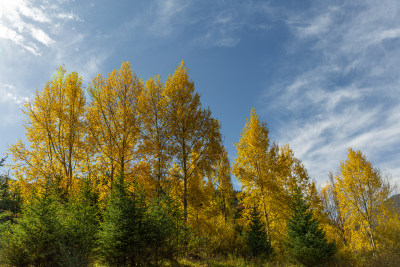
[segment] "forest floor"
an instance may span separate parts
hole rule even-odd
[[[202,260],[188,259],[179,259],[177,262],[166,266],[179,267],[257,267],[261,266],[266,267],[288,267],[297,266],[292,264],[279,262],[256,261],[252,261],[246,260],[242,258],[236,258],[234,259],[206,259]]]

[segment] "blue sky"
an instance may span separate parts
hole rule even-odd
[[[231,143],[239,141],[241,131],[252,107],[269,126],[271,139],[281,144],[288,143],[307,168],[311,176],[320,183],[326,182],[330,170],[336,171],[348,147],[359,149],[381,170],[390,174],[393,182],[400,183],[400,2],[396,0],[308,1],[230,1],[226,0],[200,1],[174,0],[144,1],[78,1],[60,0],[56,1],[0,0],[0,154],[24,135],[22,105],[28,99],[50,79],[58,66],[64,64],[69,72],[77,71],[87,84],[99,72],[105,74],[119,67],[122,61],[128,61],[139,77],[145,80],[159,74],[163,80],[184,60],[205,107],[209,106],[215,117],[220,120],[226,145],[233,161],[236,151]]]

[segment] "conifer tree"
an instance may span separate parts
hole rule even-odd
[[[114,183],[109,201],[104,213],[104,221],[98,236],[99,240],[99,255],[105,264],[112,266],[148,266],[154,264],[158,266],[163,259],[170,259],[174,256],[173,237],[175,229],[173,217],[175,210],[165,195],[152,204],[146,205],[143,192],[140,188],[135,187],[134,192],[129,189],[129,183],[125,182],[123,176],[120,176]]]
[[[140,261],[140,249],[143,241],[140,234],[144,219],[145,212],[144,203],[144,199],[140,196],[130,191],[127,184],[124,179],[121,174],[114,183],[109,201],[104,213],[104,221],[101,226],[99,234],[99,254],[103,261],[109,265],[114,266],[134,266]]]
[[[94,186],[90,184],[90,180],[86,178],[84,181],[80,191],[74,196],[69,199],[65,209],[66,212],[62,222],[66,234],[64,242],[65,242],[65,250],[63,251],[65,264],[71,266],[88,266],[92,260],[94,255],[94,250],[97,244],[96,236],[99,230],[99,217],[98,194],[93,190]]]
[[[294,261],[305,265],[306,266],[316,266],[325,263],[330,260],[336,251],[335,243],[329,243],[325,237],[324,231],[320,228],[319,223],[313,216],[310,206],[305,200],[301,190],[297,187],[295,188],[291,205],[292,214],[289,219],[287,224],[288,228],[286,239],[284,242],[286,252],[290,259]]]
[[[10,186],[14,183],[10,177],[7,173],[3,173],[5,174],[0,174],[0,223],[12,219],[16,214],[20,212],[21,206],[21,199],[20,194],[17,187],[13,188]],[[0,167],[4,165],[5,158],[0,159]]]
[[[252,257],[257,257],[261,256],[266,257],[270,256],[273,251],[270,240],[265,231],[265,226],[261,220],[260,215],[254,206],[251,215],[250,230],[247,234],[247,245],[250,253]]]
[[[35,192],[28,203],[24,207],[21,217],[17,219],[15,224],[12,224],[6,234],[7,241],[7,245],[1,248],[1,256],[5,264],[13,266],[60,266],[60,263],[64,261],[62,253],[66,247],[64,242],[66,234],[61,222],[64,217],[64,209],[51,183],[52,179],[48,178],[42,188],[42,192]]]
[[[145,244],[143,248],[142,258],[147,258],[149,263],[150,262],[156,265],[160,265],[162,261],[168,259],[170,260],[174,258],[178,249],[179,244],[176,240],[176,236],[179,239],[181,228],[183,224],[181,213],[179,210],[178,206],[168,194],[166,191],[162,196],[155,198],[148,206],[146,210],[146,215],[144,225],[144,231],[140,234],[145,237]]]

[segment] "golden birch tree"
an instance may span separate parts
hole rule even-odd
[[[315,216],[320,217],[322,212],[322,204],[314,181],[310,177],[307,170],[301,161],[295,157],[294,153],[287,143],[279,148],[279,153],[277,157],[275,169],[276,176],[283,195],[280,200],[282,207],[285,211],[290,212],[290,204],[293,192],[296,188],[300,189],[313,211]],[[287,214],[283,215],[286,219]]]
[[[248,119],[242,131],[240,141],[235,144],[238,151],[237,156],[233,165],[233,174],[238,178],[242,185],[242,200],[247,207],[257,207],[263,218],[269,235],[273,221],[278,208],[276,205],[279,201],[275,201],[274,197],[280,193],[275,171],[277,152],[277,148],[270,145],[270,141],[268,135],[269,131],[265,122],[260,121],[254,109],[252,108],[249,121]],[[245,209],[245,211],[250,211],[250,209]]]
[[[86,102],[84,93],[82,89],[82,80],[76,72],[68,74],[64,68],[60,67],[52,80],[46,83],[42,91],[36,91],[34,100],[26,102],[24,112],[27,117],[26,126],[26,136],[29,146],[27,146],[20,140],[9,148],[9,154],[11,154],[15,163],[11,167],[14,171],[23,188],[27,189],[32,184],[36,182],[41,182],[52,177],[57,176],[61,180],[61,184],[68,192],[72,192],[76,176],[81,176],[83,169],[83,160],[82,156],[86,148],[85,143],[86,124],[84,120]]]
[[[138,106],[139,120],[141,125],[139,151],[140,155],[142,155],[142,162],[146,167],[147,173],[155,183],[155,187],[153,190],[157,191],[158,196],[166,184],[165,183],[168,171],[171,167],[172,158],[171,135],[172,132],[169,126],[168,110],[170,105],[165,93],[165,87],[160,81],[159,76],[147,80],[138,100]]]
[[[239,143],[235,144],[238,150],[237,157],[233,166],[233,173],[238,178],[242,185],[241,200],[245,206],[244,215],[245,225],[249,222],[247,219],[253,207],[257,208],[262,217],[266,227],[267,233],[273,240],[273,245],[279,250],[283,249],[283,245],[281,239],[285,232],[287,218],[291,212],[290,205],[294,188],[300,188],[312,207],[316,214],[320,215],[322,208],[315,184],[310,178],[306,169],[299,159],[295,157],[293,152],[287,144],[281,147],[269,141],[269,132],[266,123],[260,121],[254,109],[252,108],[250,118],[242,131]]]
[[[234,197],[234,193],[233,186],[231,180],[231,167],[230,162],[228,157],[228,153],[224,147],[221,156],[217,163],[215,175],[216,192],[217,198],[216,200],[219,207],[226,222],[232,213],[232,204]]]
[[[89,91],[91,99],[86,118],[88,123],[89,135],[89,141],[95,155],[93,163],[96,167],[99,176],[105,175],[107,187],[111,187],[116,175],[124,175],[126,179],[131,179],[134,171],[136,156],[136,151],[140,126],[138,122],[137,103],[138,97],[143,88],[143,84],[132,71],[128,62],[123,62],[119,70],[113,70],[105,79],[100,73],[95,77],[89,87]]]
[[[391,188],[389,184],[377,169],[372,166],[372,165],[360,151],[354,151],[352,148],[348,149],[347,159],[340,164],[340,172],[335,178],[335,188],[342,216],[345,216],[347,226],[352,233],[352,246],[357,249],[362,249],[366,248],[375,254],[377,247],[376,226],[381,223],[381,217],[387,207],[386,202],[391,191]]]
[[[334,242],[340,247],[344,247],[348,246],[351,233],[346,227],[346,217],[342,213],[340,209],[340,205],[339,200],[337,195],[336,184],[334,175],[331,171],[329,174],[329,180],[327,184],[321,188],[321,198],[324,211],[327,216],[328,221],[326,227],[328,238],[329,236],[336,241]]]
[[[177,179],[183,183],[174,182],[181,185],[179,189],[181,191],[185,222],[187,222],[188,212],[188,200],[189,194],[188,189],[193,178],[194,182],[199,175],[203,178],[211,176],[214,164],[220,155],[221,147],[221,141],[220,126],[218,121],[211,117],[211,111],[202,109],[199,94],[195,92],[194,84],[189,78],[188,71],[183,62],[177,68],[173,75],[169,76],[166,82],[165,94],[170,104],[168,112],[168,125],[171,131],[171,138],[175,167],[172,173],[173,179]]]
[[[277,207],[277,212],[274,212],[275,219],[274,220],[274,231],[276,236],[281,236],[285,235],[286,229],[287,218],[291,215],[292,211],[290,207],[294,192],[299,189],[302,193],[314,214],[316,218],[321,219],[323,216],[323,211],[320,198],[314,181],[310,177],[307,170],[301,161],[295,157],[294,153],[287,143],[279,148],[279,154],[274,153],[276,158],[275,162],[274,171],[276,179],[279,189],[273,197]],[[279,239],[278,245],[282,248],[283,247]]]

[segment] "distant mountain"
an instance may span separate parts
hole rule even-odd
[[[389,198],[390,199],[388,200],[392,202],[394,207],[400,212],[400,194],[396,194]]]

